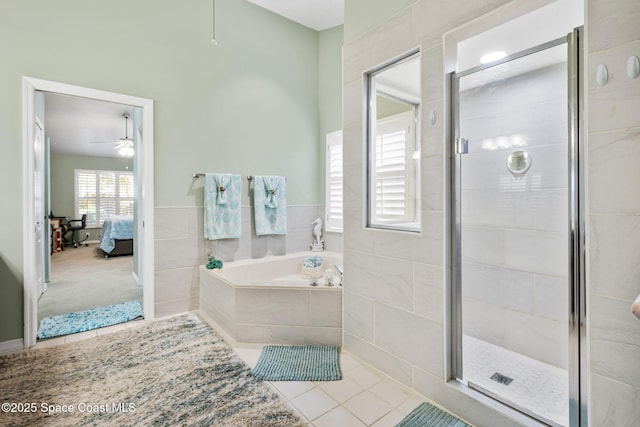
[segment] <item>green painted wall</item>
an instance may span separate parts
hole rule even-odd
[[[55,216],[66,216],[72,219],[79,219],[74,217],[74,169],[133,171],[133,163],[132,159],[105,158],[51,153],[51,209]],[[100,231],[99,229],[89,229],[90,236],[88,240],[98,240]]]
[[[376,109],[377,119],[379,119],[409,111],[413,108],[408,104],[395,101],[383,96],[376,96]]]
[[[319,32],[319,133],[318,137],[319,145],[319,153],[320,175],[324,177],[325,167],[325,150],[326,134],[342,129],[342,57],[343,35],[343,25]],[[321,196],[324,204],[325,181],[321,178],[320,185]]]
[[[230,172],[244,174],[279,174],[288,176],[289,204],[319,204],[322,200],[320,183],[324,174],[319,157],[319,34],[245,1],[218,0],[216,29],[219,46],[211,46],[211,0],[192,0],[187,3],[149,0],[126,1],[68,0],[60,3],[43,0],[3,1],[0,10],[0,128],[0,193],[2,200],[0,209],[0,342],[22,337],[22,217],[22,75],[155,99],[155,206],[202,206],[202,183],[192,179],[192,172]],[[245,193],[243,203],[250,203]]]
[[[393,15],[409,6],[418,0],[345,0],[344,37],[344,44],[347,44],[361,36],[371,29],[381,24]]]

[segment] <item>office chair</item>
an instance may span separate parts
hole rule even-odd
[[[68,241],[68,238],[65,237],[65,243],[68,244],[72,244],[74,248],[77,248],[79,244],[81,244],[87,240],[89,236],[89,233],[86,233],[85,237],[81,241],[76,240],[76,231],[82,230],[86,228],[86,224],[87,214],[83,214],[81,219],[72,220],[68,220],[66,226],[64,233],[65,236],[71,231],[71,242]],[[86,242],[84,246],[89,246]]]

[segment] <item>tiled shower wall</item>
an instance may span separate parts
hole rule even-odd
[[[155,302],[156,316],[160,317],[185,311],[197,309],[199,305],[199,276],[198,267],[206,263],[210,254],[226,262],[241,259],[258,258],[270,255],[282,255],[288,253],[309,250],[309,245],[313,238],[312,231],[312,221],[321,216],[321,208],[315,204],[310,206],[288,206],[288,234],[284,236],[256,236],[252,221],[252,211],[250,207],[242,207],[242,236],[238,239],[229,239],[214,241],[205,240],[203,234],[204,211],[202,207],[156,207],[155,212]],[[340,250],[341,240],[334,235],[328,233],[325,237],[325,249],[330,250]]]
[[[590,327],[590,395],[591,426],[637,426],[640,419],[640,321],[631,314],[630,305],[640,291],[640,161],[640,78],[632,79],[627,76],[627,61],[630,56],[640,56],[640,3],[636,0],[587,0],[587,27],[588,65],[587,69],[588,105],[588,165],[589,257],[588,282],[590,302],[587,310]],[[606,86],[596,85],[596,67],[602,63],[608,67],[610,79]]]
[[[448,279],[447,264],[445,181],[451,159],[445,153],[443,118],[448,114],[443,85],[444,76],[442,35],[510,1],[454,1],[437,3],[421,0],[344,47],[345,229],[344,348],[477,425],[496,426],[527,425],[528,421],[501,414],[446,383],[448,372],[445,365],[447,346],[446,312],[449,302],[443,296]],[[587,112],[586,171],[588,227],[587,243],[588,339],[590,363],[587,405],[591,426],[624,427],[636,425],[640,417],[640,346],[640,322],[630,312],[630,304],[640,291],[640,168],[640,78],[630,80],[626,74],[627,58],[640,53],[640,3],[636,0],[586,0],[586,92],[583,106]],[[362,73],[417,46],[422,50],[423,110],[426,114],[433,109],[440,120],[432,127],[423,116],[423,232],[420,236],[363,229],[363,194]],[[603,88],[595,84],[596,66],[601,63],[608,64],[610,80]]]
[[[344,286],[344,348],[348,351],[477,425],[514,426],[514,419],[487,409],[479,402],[447,385],[448,375],[446,362],[448,331],[446,288],[449,267],[447,253],[448,198],[445,194],[450,159],[445,138],[447,102],[445,98],[444,80],[443,34],[508,2],[504,0],[442,2],[418,1],[360,38],[345,45],[343,50],[344,202],[345,225],[344,242],[345,279]],[[364,189],[363,73],[419,46],[421,50],[422,119],[421,164],[422,229],[421,234],[368,229],[363,226],[365,199]],[[436,123],[432,125],[428,119],[431,110],[435,113]]]
[[[460,95],[461,136],[469,140],[469,153],[462,156],[462,191],[463,333],[567,370],[568,358],[568,285],[567,278],[568,256],[567,143],[566,64],[557,64],[504,80],[465,90]],[[513,176],[507,168],[507,156],[518,149],[529,153],[533,164],[524,176]],[[527,145],[498,149],[490,143],[502,137],[508,142],[517,134]]]

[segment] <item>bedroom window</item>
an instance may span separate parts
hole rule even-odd
[[[134,209],[134,178],[132,172],[119,171],[85,170],[75,169],[75,218],[80,218],[83,214],[87,213],[87,227],[101,227],[105,218],[114,215],[133,215]]]
[[[325,208],[326,214],[325,227],[326,231],[335,232],[343,232],[343,131],[337,131],[327,134],[326,139],[326,179]]]

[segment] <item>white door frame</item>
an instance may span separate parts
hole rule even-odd
[[[40,247],[35,247],[36,253],[34,264],[34,269],[36,281],[35,290],[36,288],[36,298],[39,298],[46,290],[46,263],[45,259],[50,256],[47,247],[50,237],[45,237],[52,234],[47,230],[49,219],[44,219],[49,217],[46,207],[45,200],[47,196],[46,187],[46,180],[43,175],[47,172],[44,166],[46,157],[46,148],[44,124],[38,117],[34,117],[34,131],[33,138],[31,143],[33,148],[37,137],[40,141],[40,156],[34,156],[33,166],[37,165],[41,175],[40,184],[43,188],[39,189],[41,198],[42,210],[39,216],[34,205],[34,217],[36,222],[33,227],[36,228],[39,221],[41,225],[42,240]],[[39,267],[35,265],[39,260],[43,261]],[[36,194],[34,190],[34,198],[32,204],[35,205]],[[33,177],[33,170],[31,174]]]
[[[136,197],[141,206],[142,215],[138,215],[137,225],[139,240],[140,281],[143,287],[143,295],[144,315],[146,319],[154,319],[154,202],[154,178],[153,100],[39,79],[23,76],[23,217],[23,270],[24,310],[24,331],[23,344],[24,348],[32,347],[36,342],[37,326],[37,285],[34,271],[36,245],[34,237],[35,224],[34,219],[34,181],[33,176],[35,155],[33,147],[35,116],[35,91],[42,91],[93,99],[139,107],[143,109],[143,128],[145,149],[135,155],[141,156],[138,163],[142,166],[140,193]]]

